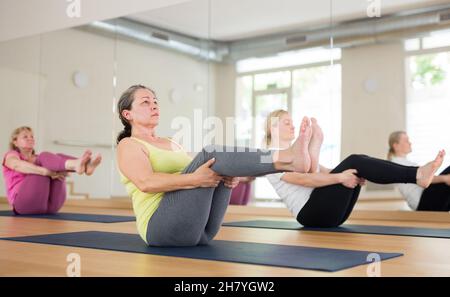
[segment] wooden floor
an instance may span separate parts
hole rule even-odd
[[[87,276],[366,276],[367,265],[344,270],[333,273],[305,270],[254,265],[148,255],[80,248],[13,242],[0,240],[0,276],[66,276],[67,254],[78,253],[81,258],[81,276]],[[222,227],[216,238],[226,240],[346,249],[363,250],[373,250],[383,252],[400,252],[406,254],[401,257],[381,262],[381,276],[450,276],[450,239],[421,238],[417,237],[372,235],[279,230]],[[134,222],[106,224],[11,217],[0,217],[0,237],[20,236],[92,230],[131,233],[137,233]],[[381,225],[450,228],[450,214],[416,214],[412,212],[355,211],[348,223]],[[261,210],[250,207],[232,206],[227,213],[224,221],[256,219],[274,219],[279,220],[290,219],[286,209],[269,209]],[[130,209],[82,206],[68,205],[61,211],[72,212],[124,215],[133,215]],[[8,209],[8,205],[0,203],[0,209]]]

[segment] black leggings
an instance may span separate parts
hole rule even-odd
[[[359,185],[353,189],[346,187],[341,184],[335,184],[314,189],[308,201],[298,214],[297,221],[304,226],[309,227],[335,227],[340,225],[347,220],[358,198],[361,188]],[[364,178],[372,182],[380,184],[401,183],[416,183],[416,176],[418,167],[404,166],[388,161],[374,158],[364,155],[357,155],[353,154],[348,157],[329,173],[340,173],[349,169],[356,169],[358,177]]]
[[[427,188],[426,188],[422,194],[417,210],[422,211],[450,211],[450,186],[444,183],[440,183],[436,184],[432,184]],[[450,174],[450,165],[441,174],[441,175]]]

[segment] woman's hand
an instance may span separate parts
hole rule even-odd
[[[365,186],[366,184],[366,179],[362,178],[359,178],[358,185],[361,186]]]
[[[228,177],[228,176],[223,178],[224,184],[227,187],[232,189],[236,187],[239,183],[240,182],[240,178],[238,177]]]
[[[41,175],[49,177],[55,176],[58,173],[53,171],[52,171],[44,167],[40,167],[39,170],[40,168],[40,175]]]
[[[340,183],[346,187],[350,188],[354,188],[359,184],[362,182],[356,175],[357,174],[357,170],[353,169],[349,169],[339,174],[340,182]]]
[[[50,177],[53,179],[56,179],[63,180],[69,175],[68,172],[56,172],[56,174]]]
[[[55,179],[63,180],[64,179],[68,176],[68,173],[66,172],[58,172],[52,171],[44,167],[41,167],[41,175],[49,177],[54,180]]]
[[[192,173],[193,178],[194,176],[195,183],[197,187],[217,187],[220,182],[222,181],[223,177],[219,175],[211,169],[210,168],[216,159],[212,158],[199,167],[199,168]]]

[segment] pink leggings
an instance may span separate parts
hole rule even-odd
[[[49,214],[56,213],[64,204],[66,197],[66,187],[65,180],[54,179],[54,180],[47,176],[28,174],[22,182],[15,198],[13,208],[16,214]],[[65,166],[66,161],[70,159],[76,159],[74,157],[62,154],[55,154],[47,152],[41,152],[38,157],[35,164],[46,168],[52,171],[59,172],[66,171]]]

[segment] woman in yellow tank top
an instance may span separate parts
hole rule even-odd
[[[158,101],[153,90],[141,85],[135,85],[127,89],[122,95],[118,103],[119,116],[124,128],[118,137],[117,157],[121,180],[132,199],[139,234],[147,244],[155,246],[192,246],[207,243],[212,240],[219,230],[230,199],[231,189],[237,185],[239,176],[260,176],[272,173],[289,171],[309,172],[311,164],[308,147],[311,136],[311,129],[308,118],[304,118],[301,124],[300,134],[292,146],[284,150],[272,151],[208,145],[192,159],[178,144],[168,138],[158,137],[155,130],[159,123],[159,112]]]

